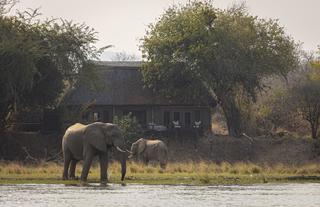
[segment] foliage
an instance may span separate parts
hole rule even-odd
[[[286,119],[288,110],[285,110],[285,107],[288,97],[285,90],[277,89],[279,90],[275,90],[270,94],[268,94],[268,98],[261,103],[258,107],[256,116],[260,126],[265,130],[267,131],[276,132],[278,127],[283,125],[284,122],[288,120]]]
[[[309,62],[305,63],[310,65],[310,70],[305,72],[305,73],[297,83],[291,90],[291,95],[295,103],[296,108],[298,112],[302,117],[304,119],[309,122],[310,125],[312,138],[316,139],[319,135],[320,117],[320,65],[318,59],[314,59]]]
[[[2,15],[8,13],[18,1],[19,0],[0,0],[0,15]]]
[[[113,123],[117,124],[120,128],[127,142],[132,143],[136,141],[137,139],[141,138],[143,134],[143,130],[141,126],[135,117],[130,113],[127,115],[125,115],[120,118],[116,116],[115,117]]]
[[[227,10],[218,10],[209,2],[198,2],[194,1],[183,6],[172,6],[164,13],[156,23],[150,25],[148,30],[142,41],[142,47],[143,57],[146,61],[142,69],[143,78],[146,86],[168,97],[180,97],[184,100],[190,100],[208,104],[215,98],[223,109],[227,122],[229,134],[233,136],[238,136],[242,134],[244,122],[241,115],[241,106],[237,104],[236,97],[240,93],[248,97],[247,100],[255,101],[257,92],[265,87],[262,81],[266,76],[277,75],[284,76],[297,65],[297,54],[296,45],[290,36],[285,34],[284,30],[277,21],[261,19],[249,14],[243,5],[233,7]]]
[[[121,51],[123,52],[119,52],[114,55],[114,57],[112,57],[112,61],[138,61],[139,58],[134,54],[130,54],[125,52],[126,51]]]
[[[20,111],[34,107],[39,107],[43,108],[56,106],[63,91],[67,86],[71,88],[78,83],[82,82],[87,83],[90,88],[98,87],[99,81],[92,81],[91,77],[96,77],[95,73],[93,60],[97,60],[99,56],[105,48],[98,49],[93,45],[97,40],[95,31],[84,24],[78,24],[65,20],[48,19],[44,21],[40,21],[38,17],[41,14],[36,10],[22,12],[15,16],[0,15],[0,71],[1,75],[0,80],[0,121],[4,124],[10,112],[18,113]]]
[[[315,138],[318,130],[318,113],[319,95],[320,69],[318,59],[313,52],[305,55],[301,62],[299,69],[295,71],[288,76],[285,85],[283,80],[274,78],[268,81],[269,90],[261,94],[257,103],[254,108],[253,114],[260,129],[263,129],[264,133],[277,133],[284,130],[297,133],[300,135],[308,135],[310,131],[312,136]]]
[[[75,106],[74,106],[71,108],[63,104],[59,105],[59,107],[57,107],[61,112],[62,117],[60,118],[66,122],[73,123],[79,122],[80,123],[87,123],[87,125],[90,121],[89,115],[96,103],[95,100],[92,100],[92,101]]]
[[[320,81],[320,58],[316,58],[314,59],[310,62],[311,70],[308,76],[309,76],[309,79],[315,81]],[[319,52],[320,54],[320,50],[319,48]]]

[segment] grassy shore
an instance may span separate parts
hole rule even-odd
[[[315,182],[320,182],[320,164],[309,164],[298,166],[289,166],[280,164],[271,166],[263,165],[259,165],[248,163],[237,163],[233,164],[225,163],[218,164],[214,163],[202,162],[169,163],[164,171],[157,166],[145,166],[141,164],[133,162],[128,162],[127,169],[126,183],[157,184],[179,184],[202,185],[229,184],[248,184],[274,182],[302,182],[306,181]],[[46,184],[50,183],[55,184],[61,183],[68,184],[79,184],[79,181],[63,181],[61,178],[63,167],[61,164],[51,163],[42,163],[31,165],[27,165],[15,162],[0,162],[0,184],[42,183]],[[109,181],[115,183],[120,183],[120,164],[116,163],[112,163],[109,167]],[[89,182],[99,182],[100,171],[98,165],[93,165],[90,171],[89,178]],[[77,169],[77,174],[79,177],[82,167],[80,164]]]

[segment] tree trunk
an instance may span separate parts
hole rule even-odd
[[[9,109],[9,105],[6,101],[5,103],[0,103],[0,132],[1,132],[5,129],[7,122],[7,117],[11,109]]]
[[[313,123],[310,122],[312,134],[312,138],[315,139],[317,139],[318,132],[317,134],[318,131],[318,128],[317,124]]]
[[[225,117],[227,121],[228,132],[230,136],[239,137],[242,135],[241,122],[241,114],[239,109],[231,98],[226,98],[220,102],[222,108],[224,112]]]
[[[229,135],[235,137],[240,137],[242,134],[241,121],[241,115],[240,110],[236,104],[235,101],[234,97],[230,94],[229,93],[229,97],[225,91],[215,91],[207,82],[202,80],[201,82],[202,82],[204,86],[208,91],[209,95],[215,100],[219,100],[218,101],[224,112],[225,118],[226,116],[228,131]]]

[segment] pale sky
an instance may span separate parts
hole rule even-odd
[[[109,51],[101,58],[104,60],[109,60],[113,53],[124,51],[130,54],[134,54],[141,56],[139,49],[140,40],[144,35],[148,24],[153,23],[163,12],[167,8],[173,3],[185,3],[189,0],[89,0],[20,0],[20,2],[14,9],[36,8],[41,7],[41,12],[44,17],[51,17],[68,19],[80,23],[85,23],[96,30],[99,34],[99,41],[97,45],[99,47],[107,45],[114,45],[114,47],[106,50]],[[279,19],[280,24],[285,27],[287,34],[289,34],[298,42],[302,42],[304,50],[316,50],[318,45],[320,45],[320,25],[319,27],[320,14],[319,10],[320,6],[320,0],[246,0],[250,14],[265,18]],[[234,3],[243,2],[243,0],[213,0],[216,7],[224,9],[230,6]]]

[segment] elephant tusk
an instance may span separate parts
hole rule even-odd
[[[132,152],[126,149],[126,152],[130,154],[132,154]]]
[[[117,146],[116,149],[121,152],[123,153],[127,152],[121,149],[121,148]]]

